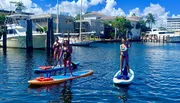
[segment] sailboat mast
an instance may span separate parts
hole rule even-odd
[[[58,28],[59,22],[59,5],[58,0],[57,1],[57,20],[56,29],[56,33],[60,32],[59,31],[59,26]]]
[[[79,33],[80,33],[79,37],[80,41],[82,41],[81,34],[82,36],[81,32],[82,22],[82,0],[81,1],[80,14],[80,29]]]

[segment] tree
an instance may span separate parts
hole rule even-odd
[[[80,14],[78,14],[75,16],[75,20],[80,20]]]
[[[3,30],[2,25],[4,25],[6,15],[2,14],[0,17],[0,40],[3,33]]]
[[[47,32],[48,29],[47,26],[44,26],[43,29],[44,32]]]
[[[122,37],[126,38],[127,37],[126,32],[131,30],[133,27],[130,22],[129,20],[128,20],[124,17],[116,17],[116,19],[112,22],[114,23],[112,23],[114,28],[118,28],[117,29],[122,35]],[[116,34],[115,35],[116,37]]]
[[[109,38],[113,38],[114,36],[114,28],[112,26],[112,22],[110,21],[104,21],[104,38],[109,39]]]
[[[16,6],[15,4],[16,8],[15,11],[22,12],[22,10],[26,9],[26,8],[22,2],[16,2]]]
[[[145,32],[150,30],[150,28],[146,26],[146,22],[144,20],[140,20],[142,21],[137,22],[136,27],[136,29],[141,29],[141,34],[143,36],[142,34],[145,34]]]
[[[132,17],[137,15],[134,13],[133,12]]]
[[[149,23],[149,27],[152,28],[152,24],[156,23],[155,22],[155,19],[152,13],[148,13],[148,15],[146,17],[147,21],[146,19],[146,22]]]
[[[4,25],[6,15],[2,14],[0,17],[0,26],[3,25]]]

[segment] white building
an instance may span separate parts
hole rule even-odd
[[[94,34],[95,32],[95,35],[99,36],[104,34],[104,21],[102,20],[101,19],[102,14],[101,16],[99,15],[97,14],[99,13],[93,12],[92,13],[88,13],[84,15],[83,16],[83,20],[79,21],[81,20],[76,20],[75,23],[75,31],[78,32],[79,32],[80,24],[81,21],[82,23],[82,28],[81,26],[82,32],[92,32]]]
[[[36,27],[37,28],[38,28],[42,27],[47,26],[48,20],[47,22],[48,18],[53,18],[53,22],[54,32],[56,32],[57,25],[57,15],[55,14],[42,14],[40,15],[32,15],[31,18]],[[59,16],[58,31],[58,32],[65,33],[69,33],[67,32],[74,33],[74,18],[70,16],[63,15],[59,15],[58,18]]]
[[[167,18],[167,29],[171,31],[180,31],[180,18]]]

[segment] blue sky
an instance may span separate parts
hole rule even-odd
[[[166,12],[170,11],[170,14],[168,15],[173,15],[173,14],[177,15],[180,14],[180,0],[115,0],[117,4],[115,7],[116,8],[121,8],[127,15],[129,12],[129,11],[137,7],[141,10],[139,11],[143,11],[145,7],[147,7],[151,4],[149,3],[158,4],[165,8]],[[57,0],[32,0],[33,2],[37,4],[44,10],[50,9],[45,5],[51,4],[51,7],[55,6],[57,2]],[[103,0],[103,3],[101,4],[97,4],[99,5],[92,6],[87,9],[87,11],[98,11],[104,8],[106,4],[106,2],[107,1]],[[60,3],[64,1],[68,1],[71,2],[74,0],[59,0],[59,4]],[[75,0],[76,2],[78,1],[76,0]],[[87,0],[89,1],[91,0]]]
[[[105,15],[112,16],[124,16],[128,17],[132,15],[134,12],[138,17],[143,17],[147,16],[148,13],[152,13],[154,15],[156,22],[157,25],[166,25],[168,16],[169,17],[180,17],[180,0],[83,0],[83,8],[82,6],[83,13],[93,11],[101,13]],[[25,12],[30,12],[38,15],[39,14],[46,14],[44,13],[56,14],[57,12],[57,0],[0,0],[0,7],[7,10],[12,10],[16,8],[13,4],[10,8],[10,1],[21,1],[25,5],[27,9],[26,8]],[[80,13],[80,4],[81,0],[59,0],[59,4],[60,10],[59,8],[59,13],[64,13],[73,16],[75,16]]]

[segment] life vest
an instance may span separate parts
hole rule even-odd
[[[54,79],[52,78],[46,78],[42,77],[38,77],[34,80],[41,81],[52,81]]]

